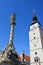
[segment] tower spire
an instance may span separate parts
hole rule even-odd
[[[33,11],[33,22],[36,21],[37,23],[37,18],[35,8]]]
[[[38,21],[35,10],[34,8],[33,13],[32,24],[30,25],[36,24],[34,23],[39,23],[40,24]]]

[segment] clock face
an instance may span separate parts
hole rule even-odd
[[[33,25],[33,29],[37,28],[37,26],[35,25]]]
[[[36,29],[38,27],[38,23],[36,23],[31,26],[30,27],[31,30]]]

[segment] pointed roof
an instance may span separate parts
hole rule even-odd
[[[32,24],[30,26],[36,23],[40,24],[41,25],[39,21],[38,20],[37,16],[35,14],[32,19]]]
[[[33,17],[33,21],[37,21],[37,16],[35,14]]]

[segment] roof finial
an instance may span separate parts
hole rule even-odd
[[[33,14],[36,15],[36,11],[37,10],[33,9]]]
[[[35,9],[33,9],[33,21],[37,21],[37,18]]]

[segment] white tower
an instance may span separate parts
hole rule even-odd
[[[37,17],[35,14],[33,17],[33,21],[31,25],[30,26],[29,36],[30,46],[30,65],[43,65],[43,30],[40,23],[38,22]]]

